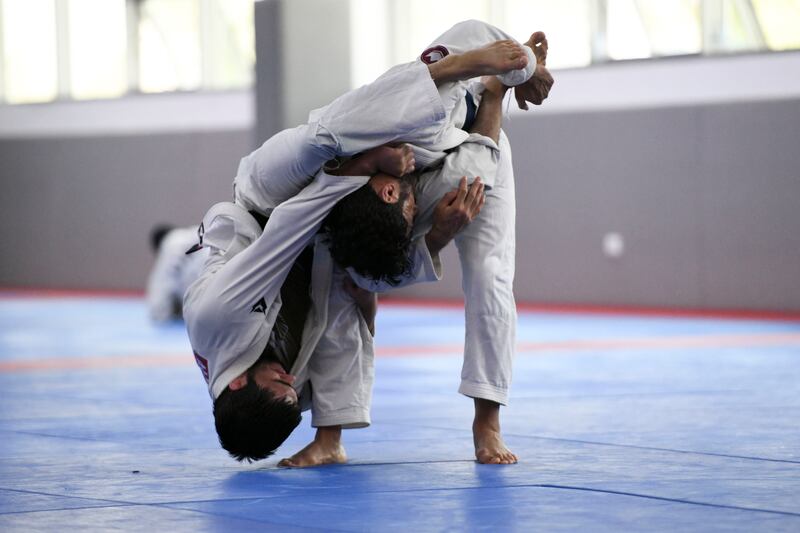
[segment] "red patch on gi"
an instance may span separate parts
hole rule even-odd
[[[436,45],[425,50],[420,56],[422,61],[426,64],[431,64],[436,62],[449,55],[449,50],[444,46],[440,45]]]
[[[197,352],[193,352],[196,362],[201,371],[206,382],[208,383],[209,378],[208,360],[201,356]]]

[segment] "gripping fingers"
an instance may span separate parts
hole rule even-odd
[[[473,184],[474,191],[471,191],[472,196],[471,201],[468,206],[469,208],[469,212],[470,220],[474,219],[480,211],[485,201],[485,185],[477,179]]]
[[[463,204],[468,193],[467,180],[466,176],[462,176],[461,180],[460,180],[456,198],[457,203]]]
[[[415,168],[415,162],[414,153],[411,147],[407,144],[403,144],[401,148],[401,152],[403,161],[403,175],[413,172]]]
[[[478,203],[481,193],[483,195],[484,185],[481,181],[480,177],[476,177],[472,183],[469,188],[467,197],[466,202],[468,207],[471,209]]]

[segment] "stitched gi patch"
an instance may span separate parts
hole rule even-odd
[[[449,55],[449,50],[444,46],[440,45],[436,45],[425,50],[420,56],[422,61],[426,64],[431,64],[436,62]]]
[[[262,296],[252,307],[250,312],[265,313],[267,307],[264,299]]]

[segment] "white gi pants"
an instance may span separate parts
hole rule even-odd
[[[425,234],[431,226],[433,209],[440,198],[455,187],[462,176],[466,175],[470,181],[476,176],[495,180],[491,190],[486,190],[486,201],[480,214],[455,237],[462,271],[462,287],[465,298],[465,348],[459,392],[470,397],[490,400],[502,404],[507,404],[516,342],[516,308],[513,293],[513,283],[515,267],[515,190],[510,146],[505,133],[501,131],[497,149],[491,141],[472,134],[471,139],[484,142],[466,142],[446,158],[442,168],[423,175],[418,190],[419,215],[414,228],[415,235]]]
[[[486,192],[486,201],[480,214],[455,239],[459,254],[462,271],[462,283],[465,299],[465,321],[466,325],[465,350],[459,392],[470,397],[490,400],[502,404],[507,404],[515,350],[517,317],[513,288],[515,268],[515,188],[510,146],[505,133],[501,132],[499,141],[500,155],[494,187]]]

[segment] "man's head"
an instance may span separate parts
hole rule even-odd
[[[151,229],[150,236],[150,241],[151,249],[154,253],[158,251],[162,242],[166,236],[175,226],[167,224],[160,224],[155,226]]]
[[[416,211],[416,206],[412,183],[408,178],[399,178],[380,173],[372,177],[368,184],[348,195],[335,206],[325,222],[331,253],[335,261],[344,267],[351,267],[361,275],[394,284],[409,268],[410,233]]]
[[[277,361],[261,359],[243,374],[234,379],[214,402],[215,424],[221,446],[239,461],[246,460],[250,462],[268,457],[281,445],[302,420],[297,395],[292,386],[295,378],[284,369]]]

